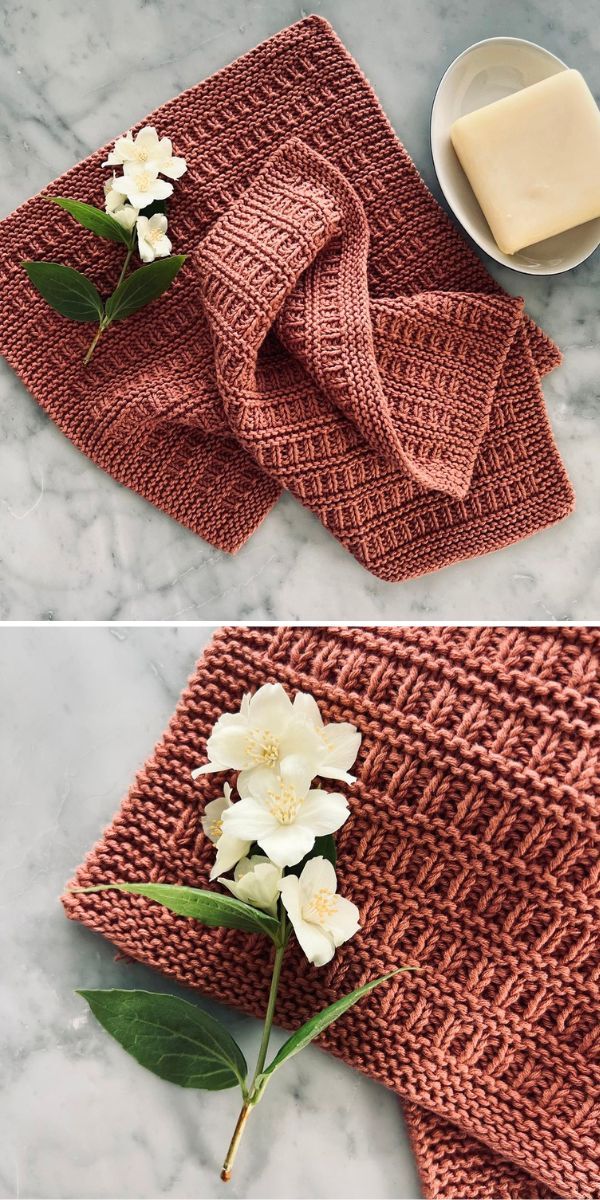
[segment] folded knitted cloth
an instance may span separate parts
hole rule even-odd
[[[101,204],[103,148],[3,221],[0,277],[10,300],[0,315],[0,350],[65,434],[104,469],[220,549],[235,552],[265,517],[283,488],[290,490],[367,568],[386,580],[402,580],[518,540],[568,515],[574,498],[547,421],[539,377],[561,359],[554,345],[523,314],[522,302],[499,289],[432,197],[389,124],[371,88],[326,21],[314,15],[283,31],[219,73],[159,108],[148,118],[188,161],[169,211],[174,247],[190,256],[169,294],[107,333],[89,369],[80,364],[90,330],[67,323],[35,294],[19,263],[32,257],[60,261],[91,273],[101,292],[111,291],[120,266],[120,248],[99,241],[48,206],[44,196],[61,194]]]
[[[342,1017],[321,1038],[322,1046],[399,1093],[403,1101],[425,1193],[432,1197],[596,1197],[600,1192],[598,1127],[600,960],[598,941],[600,662],[600,631],[579,629],[283,629],[223,629],[216,635],[182,696],[168,730],[134,783],[116,819],[75,877],[75,885],[142,879],[206,886],[214,854],[199,825],[205,803],[221,791],[221,777],[189,778],[202,758],[208,733],[220,714],[238,709],[243,694],[269,681],[314,694],[327,721],[352,721],[363,735],[350,801],[352,816],[338,835],[340,889],[360,907],[362,931],[323,970],[310,967],[295,945],[286,957],[275,1020],[288,1028],[369,978],[403,963],[420,963],[421,972],[400,977]],[[229,930],[207,930],[144,899],[110,892],[64,897],[67,914],[109,937],[122,951],[189,985],[257,1016],[263,1016],[270,979],[270,951],[264,940]]]

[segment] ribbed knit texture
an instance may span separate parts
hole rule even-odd
[[[206,886],[214,852],[199,826],[204,805],[221,791],[222,777],[190,778],[190,770],[204,760],[206,738],[220,714],[237,710],[243,695],[268,681],[314,694],[327,720],[354,722],[363,735],[355,785],[348,790],[352,816],[338,835],[340,891],[359,904],[362,928],[325,969],[312,968],[295,945],[285,960],[276,1021],[290,1027],[365,980],[401,964],[421,964],[421,972],[399,977],[347,1014],[323,1035],[322,1045],[401,1095],[427,1197],[596,1197],[600,1192],[598,1101],[599,1065],[598,829],[599,671],[600,631],[576,629],[225,629],[216,634],[180,701],[169,729],[135,782],[116,820],[76,876],[76,884],[147,879]],[[143,899],[110,893],[65,897],[66,913],[107,936],[124,952],[189,985],[257,1016],[263,1016],[270,978],[270,951],[264,940],[228,930],[206,930]]]
[[[47,307],[28,282],[19,262],[39,258],[67,263],[91,274],[103,294],[115,285],[123,249],[101,242],[47,203],[43,195],[67,195],[101,205],[104,147],[2,222],[0,277],[8,298],[0,316],[0,348],[34,395],[72,441],[100,466],[216,546],[232,552],[245,542],[286,487],[370,570],[388,581],[405,579],[518,540],[568,515],[574,498],[553,440],[540,387],[540,375],[560,361],[556,347],[523,315],[522,301],[501,291],[436,203],[388,123],[370,86],[327,23],[310,16],[146,117],[189,163],[168,208],[173,246],[190,257],[169,293],[107,333],[87,370],[80,362],[92,328],[69,323]]]

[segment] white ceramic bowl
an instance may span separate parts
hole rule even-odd
[[[516,38],[494,37],[474,44],[457,57],[447,69],[438,87],[433,104],[431,122],[431,146],[434,165],[441,189],[452,211],[473,240],[495,260],[514,270],[531,274],[550,275],[568,270],[582,262],[600,245],[600,217],[510,255],[503,253],[496,245],[486,220],[453,148],[450,137],[450,127],[457,118],[535,83],[566,68],[566,64],[548,51],[533,43]]]

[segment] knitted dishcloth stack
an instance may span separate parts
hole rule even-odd
[[[314,694],[326,721],[351,721],[363,735],[350,794],[351,817],[338,836],[340,890],[360,907],[361,930],[323,970],[310,967],[295,945],[286,957],[275,1020],[291,1028],[346,991],[400,964],[420,964],[421,972],[400,976],[331,1026],[321,1038],[322,1046],[396,1091],[402,1099],[425,1193],[429,1197],[596,1197],[600,1191],[598,1120],[599,1051],[598,838],[600,695],[600,631],[581,629],[225,628],[217,633],[182,696],[168,730],[134,783],[116,819],[75,877],[76,886],[119,880],[151,880],[206,887],[214,854],[199,825],[205,804],[222,792],[223,776],[203,776],[193,783],[189,772],[204,759],[208,734],[221,713],[237,711],[243,695],[270,681]],[[121,951],[190,986],[257,1016],[263,1016],[270,978],[270,950],[263,939],[228,930],[208,930],[140,898],[109,892],[64,897],[67,914],[108,937]]]
[[[32,393],[71,440],[104,469],[220,549],[234,552],[250,537],[285,488],[292,492],[364,566],[386,580],[401,580],[507,545],[567,516],[574,500],[545,412],[539,377],[561,360],[555,346],[523,314],[522,302],[497,286],[428,191],[380,107],[374,92],[327,22],[315,16],[300,21],[147,117],[189,163],[168,208],[173,246],[189,258],[169,293],[107,333],[87,370],[80,364],[90,333],[53,312],[34,291],[19,263],[32,257],[63,262],[90,273],[102,293],[110,292],[120,267],[121,250],[86,233],[47,202],[48,195],[65,195],[101,205],[104,147],[3,221],[0,276],[8,300],[0,315],[0,348]]]

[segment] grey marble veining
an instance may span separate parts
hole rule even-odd
[[[41,627],[0,629],[0,775],[3,784],[0,810],[0,1197],[5,1198],[226,1198],[417,1197],[420,1192],[396,1097],[313,1047],[287,1063],[253,1115],[231,1185],[222,1185],[217,1176],[239,1107],[238,1092],[206,1093],[177,1088],[141,1069],[95,1022],[75,988],[117,986],[177,990],[153,971],[114,960],[114,950],[98,936],[66,920],[58,900],[64,884],[113,815],[134,774],[156,742],[211,630],[186,627],[62,629]],[[258,1048],[260,1024],[206,1002],[227,1024],[252,1059]]]
[[[600,252],[570,274],[546,279],[522,276],[488,263],[495,275],[511,292],[524,294],[530,312],[563,348],[566,362],[543,383],[551,420],[577,495],[578,511],[567,521],[516,546],[408,583],[387,585],[368,575],[291,496],[285,496],[243,550],[233,558],[216,551],[101,473],[65,440],[3,363],[0,380],[0,618],[93,619],[305,619],[592,620],[600,617],[600,384],[598,333]],[[109,0],[81,5],[78,0],[7,0],[0,45],[0,127],[4,156],[0,195],[1,210],[6,213],[70,165],[168,98],[308,12],[290,0],[173,0]],[[438,199],[429,148],[429,116],[434,89],[446,66],[459,51],[482,37],[504,34],[522,36],[542,44],[584,73],[593,91],[600,97],[600,29],[594,0],[456,0],[425,0],[417,6],[410,0],[316,0],[312,8],[329,18],[373,83],[390,118]]]

